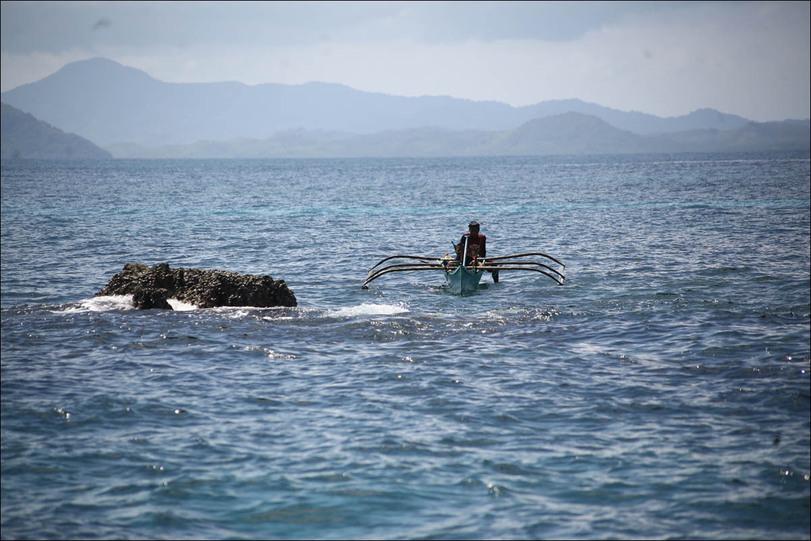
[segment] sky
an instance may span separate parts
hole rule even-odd
[[[445,95],[476,100],[493,100],[520,106],[552,99],[575,98],[626,111],[636,110],[661,116],[676,116],[707,107],[761,121],[810,117],[810,2],[229,2],[0,2],[0,91],[43,78],[72,61],[101,56],[145,71],[155,78],[169,82],[239,81],[247,84],[324,82],[341,83],[357,89],[403,96]]]

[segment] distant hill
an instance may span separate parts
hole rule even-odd
[[[108,152],[98,147],[91,142],[77,135],[64,132],[32,116],[2,102],[0,118],[0,146],[2,159],[109,159],[113,156]]]
[[[638,134],[670,133],[687,130],[732,130],[747,125],[747,119],[706,109],[678,117],[664,118],[638,112],[624,112],[577,100],[555,100],[524,107],[516,107],[493,101],[475,101],[439,96],[403,97],[361,91],[337,84],[311,83],[300,85],[265,84],[247,85],[238,82],[176,84],[159,81],[144,72],[109,60],[98,58],[71,63],[40,81],[20,86],[1,95],[4,101],[64,130],[78,134],[104,146],[120,143],[132,143],[143,146],[190,144],[201,140],[222,141],[240,138],[267,139],[280,132],[298,130],[363,134],[429,128],[458,131],[502,131],[515,129],[532,120],[573,112],[596,117],[616,128]]]
[[[809,121],[790,121],[771,123],[750,123],[733,130],[696,130],[671,134],[641,135],[618,129],[597,117],[575,113],[565,113],[529,121],[514,129],[494,131],[423,128],[366,134],[299,130],[280,132],[266,139],[243,138],[226,141],[201,141],[193,144],[152,147],[130,144],[113,145],[107,148],[117,157],[126,158],[279,158],[310,157],[422,157],[455,156],[607,154],[752,151],[771,150],[809,150]]]
[[[556,115],[568,112],[576,112],[597,117],[617,128],[639,134],[671,133],[689,130],[706,129],[728,130],[739,128],[747,124],[749,120],[740,116],[723,113],[716,110],[707,108],[694,111],[686,115],[664,118],[649,114],[634,111],[628,112],[612,109],[579,100],[551,100],[524,108],[531,113],[530,119]]]
[[[666,152],[747,152],[797,150],[811,152],[811,121],[787,120],[787,121],[759,123],[751,122],[738,129],[725,131],[713,130],[693,130],[664,135],[650,136],[649,141],[656,150]]]
[[[643,152],[647,150],[644,137],[615,127],[597,117],[573,112],[532,120],[513,130],[505,132],[493,140],[491,153],[507,155],[543,155],[566,154],[609,154]]]

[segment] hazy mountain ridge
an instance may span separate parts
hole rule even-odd
[[[2,103],[0,117],[0,158],[4,159],[109,159],[113,156],[107,151],[100,148],[89,141],[75,134],[67,133],[7,104]]]
[[[624,112],[577,100],[552,100],[525,107],[436,96],[414,98],[359,91],[343,85],[323,83],[296,85],[265,84],[252,86],[234,82],[208,83],[164,83],[139,70],[103,58],[70,63],[49,77],[2,94],[3,98],[59,128],[82,135],[104,146],[116,157],[171,158],[209,158],[524,155],[775,150],[807,150],[809,146],[809,120],[760,123],[706,108],[679,117],[663,118],[639,112]]]
[[[748,119],[708,109],[702,109],[680,117],[663,118],[639,112],[624,112],[577,100],[553,100],[523,107],[516,107],[493,101],[474,101],[443,96],[402,97],[356,90],[343,85],[324,83],[247,85],[235,82],[207,83],[168,83],[157,80],[142,71],[98,58],[71,63],[40,81],[21,86],[3,94],[4,101],[64,130],[76,133],[104,146],[125,142],[153,146],[194,143],[201,140],[222,141],[240,138],[267,139],[282,131],[297,129],[348,132],[357,134],[407,130],[430,126],[452,130],[499,131],[514,129],[534,119],[573,112],[595,116],[617,128],[639,134],[667,133],[698,129],[737,129],[749,123]]]
[[[229,141],[201,141],[193,144],[156,147],[122,144],[108,147],[114,156],[122,158],[277,158],[348,157],[410,157],[611,154],[698,152],[722,152],[776,150],[809,150],[811,126],[808,121],[788,121],[762,124],[751,123],[734,130],[704,130],[645,136],[618,129],[598,118],[578,113],[566,113],[533,120],[511,130],[495,131],[455,130],[424,128],[383,132],[375,134],[357,134],[300,130],[281,132],[264,139],[237,139]]]

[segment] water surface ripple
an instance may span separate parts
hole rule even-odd
[[[611,157],[357,160],[28,162],[2,163],[2,538],[809,538],[809,357],[809,156],[765,154]],[[285,279],[300,300],[297,309],[227,308],[169,311],[131,311],[126,297],[92,297],[128,261],[255,272]],[[440,274],[394,274],[359,289],[367,268],[389,253],[445,254],[473,217],[482,223],[492,255],[539,248],[566,261],[567,283],[560,288],[543,276],[508,274],[464,299],[444,292]]]

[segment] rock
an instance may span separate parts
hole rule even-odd
[[[96,295],[133,295],[133,302],[137,308],[171,308],[165,300],[172,298],[204,308],[220,306],[253,306],[258,307],[297,306],[296,297],[283,280],[275,280],[269,275],[251,275],[219,270],[183,269],[171,269],[167,263],[161,263],[152,267],[138,263],[129,263],[124,265],[123,270],[112,277],[109,283]]]
[[[168,302],[169,294],[168,290],[164,288],[137,288],[133,294],[133,305],[139,309],[150,309],[155,308],[172,310],[171,306]]]

